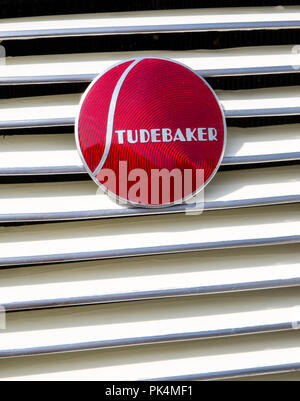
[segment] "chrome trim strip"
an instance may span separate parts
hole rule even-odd
[[[26,30],[0,32],[0,40],[29,39],[63,37],[86,36],[115,35],[145,34],[158,33],[175,33],[194,32],[244,30],[275,29],[296,29],[300,27],[300,23],[299,19],[294,21],[267,21],[241,22],[193,24],[174,24],[168,25],[136,26],[95,27],[93,28],[81,28]]]
[[[226,118],[235,118],[254,117],[273,116],[296,115],[300,115],[300,106],[298,107],[286,107],[271,109],[257,109],[235,110],[228,110],[224,109],[224,113]],[[49,119],[41,120],[37,119],[28,120],[0,121],[0,129],[27,128],[41,127],[52,126],[66,126],[75,125],[75,117],[71,117],[67,118]]]
[[[71,174],[80,174],[87,173],[83,166],[79,166],[73,165],[75,166],[64,166],[34,167],[30,167],[4,168],[0,168],[0,176],[12,176],[25,175],[23,176],[30,175],[48,175]]]
[[[242,156],[224,157],[222,164],[223,165],[249,164],[256,163],[278,162],[283,161],[289,161],[296,160],[300,159],[300,152],[292,152],[292,153],[270,154],[260,155]]]
[[[54,353],[59,353],[100,349],[119,347],[166,343],[180,341],[186,341],[226,337],[231,337],[241,335],[247,335],[292,330],[294,326],[294,322],[284,322],[278,324],[264,325],[223,329],[196,332],[178,333],[164,335],[129,338],[110,340],[87,342],[83,343],[65,344],[60,344],[52,346],[47,346],[31,348],[4,350],[2,350],[0,345],[0,358],[4,358],[45,354]]]
[[[168,380],[176,381],[215,380],[246,377],[263,375],[268,374],[285,373],[292,372],[300,370],[300,362],[298,363],[289,364],[281,365],[274,365],[254,368],[244,369],[231,370],[225,371],[204,373],[200,374],[178,376],[159,378],[154,378],[150,380],[153,381],[170,381]],[[149,379],[145,379],[145,381],[150,381]]]
[[[165,214],[171,214],[189,212],[196,212],[197,210],[194,204],[188,204],[184,205],[177,205],[169,208],[147,209],[126,207],[119,209],[105,209],[81,211],[59,212],[47,213],[20,213],[8,215],[4,214],[0,214],[0,223],[18,222],[55,221],[80,220],[111,218],[160,215]],[[300,202],[300,195],[289,195],[285,196],[280,196],[260,198],[225,201],[206,202],[204,206],[204,210],[209,211],[262,206],[286,204],[291,203],[296,203]]]
[[[269,117],[275,116],[296,115],[300,115],[300,106],[298,107],[287,107],[267,109],[257,109],[235,110],[225,110],[225,116],[228,118],[256,117],[271,116]]]
[[[300,66],[294,65],[288,65],[284,66],[278,66],[258,67],[236,68],[220,69],[198,70],[195,71],[202,76],[206,77],[223,76],[232,76],[255,75],[277,74],[284,73],[296,73],[300,72]],[[1,78],[0,81],[1,84]]]
[[[11,266],[24,265],[69,262],[73,261],[96,260],[129,257],[130,257],[179,253],[207,250],[238,248],[259,246],[287,244],[300,242],[300,235],[293,235],[291,236],[266,238],[239,240],[233,240],[191,244],[174,245],[137,248],[119,249],[100,251],[84,252],[60,254],[25,256],[18,257],[0,258],[0,266]]]
[[[97,74],[78,74],[74,75],[70,74],[71,75],[62,75],[32,76],[28,76],[4,77],[0,77],[0,85],[12,85],[29,84],[27,85],[34,84],[43,84],[64,83],[89,82],[93,80],[97,77]]]
[[[88,82],[92,81],[99,75],[96,73],[94,74],[78,74],[62,75],[28,76],[0,77],[0,85],[21,85],[56,83],[65,83]],[[203,77],[241,76],[248,75],[262,75],[273,74],[296,73],[300,73],[300,66],[295,66],[288,65],[284,66],[254,67],[244,68],[217,69],[201,70],[196,70],[196,73]]]
[[[41,120],[37,119],[31,120],[24,120],[4,121],[0,121],[0,129],[4,129],[25,128],[43,127],[52,126],[69,126],[74,125],[75,121],[75,117],[71,117],[69,118],[45,119]]]
[[[114,303],[133,301],[139,301],[179,297],[206,295],[231,293],[247,291],[253,291],[271,289],[296,287],[300,286],[300,276],[296,278],[277,280],[269,280],[256,282],[236,283],[220,285],[185,288],[178,288],[162,290],[154,290],[150,291],[100,295],[102,294],[82,297],[63,298],[51,299],[42,299],[31,301],[31,300],[7,303],[1,303],[5,308],[6,312],[22,311],[29,310],[46,309],[51,308],[77,306],[101,304]]]
[[[32,175],[39,175],[74,174],[88,174],[83,165],[79,166],[73,165],[75,166],[34,167],[0,168],[0,176],[9,176]],[[272,154],[256,155],[246,156],[242,156],[224,157],[221,165],[227,166],[230,165],[265,163],[287,161],[300,160],[300,152],[291,152],[293,153]]]

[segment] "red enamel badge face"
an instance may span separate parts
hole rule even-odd
[[[114,66],[96,79],[84,94],[76,124],[77,146],[88,172],[96,183],[106,192],[114,198],[136,206],[149,207],[159,207],[182,203],[197,193],[210,181],[220,165],[224,152],[226,137],[226,128],[223,112],[214,93],[204,80],[191,70],[179,63],[164,59],[154,58],[140,58],[126,61]]]

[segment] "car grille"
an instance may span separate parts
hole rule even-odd
[[[300,358],[300,298],[299,294],[300,188],[299,162],[300,158],[300,6],[298,1],[250,1],[167,1],[163,7],[158,1],[122,2],[104,6],[97,2],[64,1],[32,2],[30,9],[25,1],[5,1],[0,29],[1,50],[8,57],[0,59],[0,207],[0,304],[6,308],[7,329],[0,331],[0,379],[98,379],[102,380],[177,379],[211,380],[238,377],[245,379],[262,375],[270,380],[284,378],[299,380]],[[108,67],[123,59],[138,56],[161,56],[181,61],[202,75],[216,91],[225,112],[228,126],[228,143],[220,171],[205,192],[204,214],[194,214],[194,205],[178,206],[168,209],[138,209],[119,206],[96,192],[95,184],[88,177],[77,153],[74,135],[74,123],[81,95],[91,80]]]

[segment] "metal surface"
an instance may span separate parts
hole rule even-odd
[[[48,319],[42,322],[43,311],[19,312],[17,316],[8,315],[7,320],[9,331],[1,333],[0,357],[10,357],[106,348],[194,340],[291,330],[300,327],[300,323],[297,319],[297,311],[299,307],[298,288],[291,288],[287,290],[274,290],[271,295],[257,299],[250,293],[216,295],[197,297],[148,301],[136,303],[111,304],[85,307],[79,308],[55,309],[48,311]],[[279,298],[284,294],[284,299]]]
[[[198,205],[191,203],[165,209],[152,210],[132,208],[119,205],[112,201],[105,195],[100,193],[92,181],[87,178],[87,181],[54,183],[22,184],[1,185],[0,198],[1,211],[0,216],[0,222],[17,222],[71,220],[105,218],[176,213],[195,212],[203,207],[202,203]],[[281,167],[235,171],[219,172],[204,193],[204,210],[216,210],[300,202],[300,189],[299,166],[291,166],[289,167]]]
[[[297,51],[297,46],[290,46],[241,47],[233,49],[208,50],[172,51],[142,51],[75,54],[15,57],[7,57],[4,64],[0,65],[0,85],[24,84],[80,82],[90,82],[100,73],[116,63],[126,59],[137,57],[167,57],[183,63],[204,77],[225,76],[240,76],[264,74],[298,73],[300,69],[300,55]]]
[[[43,17],[20,19],[3,20],[0,30],[0,40],[23,39],[58,37],[135,34],[150,33],[161,33],[219,31],[270,29],[295,29],[300,27],[300,7],[293,7],[235,8],[176,10],[167,10],[105,14],[92,14],[68,16]]]
[[[113,260],[84,262],[62,265],[39,266],[5,269],[0,270],[0,304],[10,311],[105,303],[135,301],[176,297],[187,297],[191,296],[239,292],[300,286],[300,276],[298,266],[298,244],[272,247],[251,248],[220,250],[215,252],[207,251],[192,253]],[[260,293],[253,293],[254,299]],[[272,262],[276,258],[276,265]]]
[[[207,212],[199,216],[187,216],[183,215],[172,216],[134,217],[129,220],[125,219],[103,220],[100,224],[96,222],[78,222],[36,225],[34,228],[29,226],[13,227],[7,232],[6,228],[0,229],[0,238],[4,238],[0,245],[0,266],[6,266],[100,259],[197,251],[198,250],[208,250],[294,243],[300,242],[299,219],[299,204],[280,206],[270,206],[263,208]]]
[[[39,134],[33,135],[17,135],[0,137],[0,176],[55,174],[86,173],[77,151],[74,138],[74,134],[43,134],[42,129]],[[251,128],[239,128],[229,127],[228,132],[228,140],[225,152],[225,156],[222,162],[223,165],[230,165],[262,163],[296,160],[300,160],[300,141],[298,132],[300,128],[300,124],[292,124],[290,125],[282,125]]]
[[[139,346],[120,349],[98,350],[51,355],[6,359],[0,360],[1,371],[0,376],[1,380],[43,380],[126,380],[149,380],[157,378],[165,378],[167,373],[169,378],[190,378],[223,379],[234,376],[249,376],[253,374],[276,373],[294,371],[299,369],[299,334],[296,330],[266,334],[237,336],[233,338],[214,339]]]
[[[62,129],[42,130],[47,126],[73,125],[81,94],[0,99],[0,128],[20,129],[0,137],[0,180],[11,182],[0,187],[0,232],[0,302],[7,310],[7,329],[0,331],[0,380],[140,380],[163,379],[218,380],[232,378],[292,378],[299,381],[300,359],[299,232],[299,166],[279,162],[300,159],[299,124],[282,124],[276,116],[300,115],[299,86],[288,86],[297,82],[300,63],[297,39],[300,17],[300,7],[211,8],[210,9],[59,16],[1,20],[0,39],[17,39],[13,43],[3,42],[9,54],[17,54],[20,48],[25,57],[6,57],[0,65],[0,85],[42,84],[88,82],[111,65],[130,57],[168,57],[184,63],[205,77],[230,77],[221,81],[236,89],[217,92],[228,118],[271,117],[255,121],[273,125],[251,128],[229,128],[228,143],[223,165],[236,165],[234,171],[220,171],[205,192],[205,214],[183,213],[183,206],[158,212],[159,216],[147,211],[121,207],[102,195],[96,196],[93,181],[57,181],[49,175],[85,172],[75,148],[74,135],[61,133]],[[37,51],[47,52],[50,37],[165,32],[171,41],[180,39],[180,47],[185,43],[186,32],[219,30],[220,42],[210,43],[206,34],[205,46],[233,46],[222,30],[248,30],[244,35],[236,31],[235,49],[168,51],[152,51],[145,40],[144,51],[116,52],[108,46],[103,53],[31,55],[37,41]],[[238,90],[239,80],[230,76],[267,75],[254,78],[256,84],[269,85],[273,78],[273,88]],[[46,175],[50,177],[28,177],[23,185],[14,175]],[[63,40],[56,39],[57,48],[48,51],[61,53]],[[34,93],[46,93],[46,86],[34,87]],[[7,93],[18,94],[25,89],[11,87]],[[28,133],[27,127],[38,127],[36,136]],[[42,41],[18,40],[30,38],[46,38]],[[276,162],[277,167],[270,167],[269,162]],[[201,40],[195,46],[204,47]],[[270,42],[273,46],[259,46]],[[196,211],[189,204],[188,211]]]
[[[300,362],[296,363],[277,365],[272,365],[245,369],[227,370],[216,372],[198,374],[177,376],[154,378],[150,380],[166,381],[170,380],[179,381],[207,381],[227,379],[231,379],[255,376],[271,374],[286,373],[300,371]]]
[[[46,126],[50,126],[73,125],[77,114],[80,95],[75,94],[73,95],[65,95],[49,96],[4,100],[0,100],[0,129],[23,128]],[[229,117],[234,118],[238,117],[292,115],[300,114],[300,94],[299,87],[289,87],[280,89],[276,88],[259,89],[235,91],[217,91],[217,95],[224,109],[225,117]]]

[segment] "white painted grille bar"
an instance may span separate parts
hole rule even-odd
[[[3,100],[0,101],[0,129],[24,128],[50,126],[69,126],[74,124],[80,98],[80,95],[63,95]],[[283,88],[274,88],[250,90],[232,91],[217,91],[218,96],[224,109],[226,118],[271,116],[300,115],[300,92],[299,87],[285,87]]]
[[[152,380],[156,378],[165,378],[167,373],[169,378],[192,378],[219,379],[231,377],[245,377],[270,373],[295,372],[300,369],[299,355],[300,349],[298,331],[287,331],[274,333],[235,337],[233,342],[225,338],[196,341],[177,342],[160,345],[137,347],[118,350],[95,350],[91,352],[80,352],[71,354],[60,354],[49,356],[35,356],[34,362],[31,357],[7,359],[0,360],[0,376],[1,380],[15,381],[17,377],[19,381],[37,380],[81,380],[85,379],[106,381],[118,379],[127,381],[140,380]]]
[[[36,356],[33,362],[32,358],[0,359],[0,380],[10,381],[21,380],[69,380],[76,381],[84,379],[109,381],[117,379],[126,381],[141,380],[154,380],[154,378],[166,378],[166,371],[171,379],[177,378],[212,379],[220,379],[277,373],[296,372],[300,369],[299,354],[299,333],[291,331],[273,334],[264,334],[234,337],[234,341],[223,339],[193,341],[156,345],[122,349],[120,362],[120,350],[102,350],[90,352],[80,352],[66,355],[60,354],[49,356]]]
[[[17,316],[7,316],[7,324],[8,332],[0,332],[0,358],[103,349],[108,348],[177,342],[183,341],[215,339],[221,337],[225,337],[296,330],[300,326],[299,315],[297,321],[297,311],[299,307],[298,288],[273,290],[271,294],[262,293],[260,298],[253,298],[253,293],[211,295],[207,297],[193,297],[187,298],[158,300],[135,303],[112,304],[46,311],[19,312]],[[43,322],[46,313],[48,322]],[[284,295],[284,302],[279,298]],[[10,329],[10,321],[14,323]]]
[[[178,10],[167,10],[104,14],[91,14],[67,16],[41,17],[22,19],[11,19],[3,20],[0,29],[0,40],[25,39],[83,36],[161,33],[222,31],[276,29],[295,29],[300,27],[300,8],[296,6],[282,8],[276,7],[230,8]],[[178,23],[179,18],[182,22]]]
[[[81,174],[86,172],[77,151],[74,138],[74,134],[43,134],[42,129],[40,135],[17,135],[0,137],[0,176],[29,175]],[[291,124],[289,125],[282,125],[251,128],[239,128],[229,127],[227,145],[223,161],[223,165],[230,165],[262,163],[299,160],[300,158],[300,141],[299,136],[300,124]]]
[[[300,287],[300,277],[298,265],[298,244],[284,246],[268,247],[260,247],[253,249],[241,249],[219,250],[215,253],[207,252],[133,258],[118,260],[94,261],[62,265],[21,267],[0,270],[0,303],[8,311],[39,309],[67,306],[121,302],[215,294],[230,293],[292,287]],[[276,264],[271,262],[276,258]]]
[[[294,203],[289,205],[275,206],[207,212],[199,216],[175,215],[171,216],[133,217],[129,219],[111,219],[98,222],[84,221],[67,223],[45,224],[30,226],[13,227],[8,231],[6,227],[0,228],[0,238],[4,238],[0,244],[0,266],[7,266],[91,260],[184,252],[269,245],[276,245],[300,242],[299,205]],[[163,226],[165,231],[160,231]]]
[[[0,66],[0,85],[58,83],[90,82],[100,73],[116,63],[126,59],[137,57],[157,57],[170,58],[185,64],[204,77],[227,76],[241,76],[261,74],[271,74],[294,73],[300,72],[300,52],[297,46],[283,46],[251,47],[210,51],[206,50],[176,51],[143,51],[81,54],[36,56],[16,57],[8,57],[5,63]]]
[[[97,187],[91,180],[80,182],[45,183],[33,184],[1,184],[0,201],[1,208],[0,217],[0,222],[58,221],[63,220],[74,220],[153,215],[162,214],[192,212],[198,209],[195,204],[180,205],[171,208],[153,209],[130,208],[119,205],[112,201],[105,195],[97,193]],[[273,168],[220,172],[206,189],[204,195],[204,210],[216,210],[300,202],[300,166],[285,167],[281,166]]]

